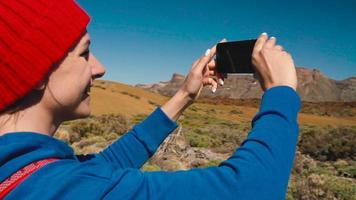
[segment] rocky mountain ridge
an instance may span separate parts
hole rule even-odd
[[[344,80],[334,80],[326,76],[320,71],[316,69],[309,69],[301,67],[297,67],[298,87],[298,92],[303,101],[314,102],[352,102],[356,101],[356,77],[351,77]],[[218,88],[217,93],[212,93],[208,88],[204,88],[202,92],[202,97],[221,97],[235,99],[259,99],[262,95],[262,91],[259,85],[253,77],[252,75],[235,75],[228,75],[228,76],[223,87]],[[139,84],[135,86],[141,88],[167,96],[172,96],[177,91],[184,81],[185,77],[182,75],[174,73],[170,81],[163,81],[153,84]]]

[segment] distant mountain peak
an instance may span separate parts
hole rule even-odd
[[[177,73],[174,73],[172,76],[171,80],[170,81],[171,83],[178,82],[179,82],[185,79],[185,76]]]
[[[356,77],[351,77],[342,81],[334,80],[326,76],[319,69],[311,69],[304,67],[297,67],[298,87],[298,92],[303,101],[318,102],[323,102],[327,101],[336,102],[340,101],[345,102],[351,102],[356,101]],[[222,97],[236,99],[244,99],[261,98],[263,92],[258,84],[253,84],[257,81],[251,76],[235,74],[236,75],[229,75],[225,82],[224,86],[218,89],[216,93],[211,93],[208,88],[204,88],[202,92],[202,96],[207,97]],[[156,84],[146,85],[140,84],[135,86],[166,96],[172,96],[179,89],[185,78],[182,74],[174,73],[169,81]]]

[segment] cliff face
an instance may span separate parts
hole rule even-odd
[[[303,101],[316,102],[323,102],[327,101],[340,102],[349,102],[356,101],[356,77],[352,77],[341,81],[334,80],[324,75],[318,70],[299,67],[297,68],[298,86],[298,91]],[[238,75],[229,75],[228,76],[223,87],[219,88],[216,93],[212,93],[208,88],[204,88],[202,92],[202,96],[207,97],[223,97],[235,99],[242,99],[261,98],[262,94],[262,91],[258,82],[254,79],[252,75]],[[163,82],[147,85],[141,84],[135,86],[146,89],[167,96],[172,96],[177,91],[184,81],[185,76],[174,73],[170,81]]]

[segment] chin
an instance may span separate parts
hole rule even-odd
[[[83,102],[82,102],[77,109],[76,108],[73,114],[72,119],[72,120],[77,119],[86,118],[90,116],[91,112],[91,108],[89,103]]]
[[[89,111],[84,111],[86,112],[81,112],[77,114],[77,119],[84,118],[86,118],[90,116],[91,112]]]
[[[88,107],[80,109],[76,112],[77,118],[85,118],[90,116],[91,112],[91,109],[88,105]]]

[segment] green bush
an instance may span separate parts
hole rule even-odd
[[[142,166],[141,170],[144,171],[160,171],[162,170],[160,166],[156,165],[147,164],[146,162],[146,164]]]
[[[99,152],[110,144],[106,139],[100,136],[95,136],[88,138],[84,138],[77,142],[74,142],[72,145],[74,149],[76,154],[86,154],[97,153]]]
[[[104,148],[111,143],[116,140],[122,135],[127,132],[129,128],[129,124],[126,118],[122,115],[107,114],[109,115],[93,116],[88,117],[90,118],[76,120],[68,122],[64,125],[64,131],[56,133],[56,137],[62,138],[72,146],[77,154],[84,154],[96,152]]]
[[[332,200],[336,197],[335,196],[332,191],[329,190],[326,186],[326,177],[322,175],[311,174],[311,175],[302,179],[299,179],[296,184],[296,192],[294,193],[294,197],[295,199],[310,200],[316,200],[323,199]]]
[[[356,161],[350,161],[348,162],[344,160],[338,160],[338,161],[333,163],[333,165],[335,169],[338,176],[339,176],[356,179]]]
[[[314,127],[314,128],[307,127],[305,130],[301,130],[301,134],[300,139],[298,145],[299,149],[302,153],[307,154],[318,160],[323,161],[334,161],[338,159],[345,159],[356,160],[356,138],[355,140],[356,132],[356,126],[344,126],[336,127],[326,126],[328,127],[318,128]]]
[[[316,200],[324,199],[329,200],[352,200],[356,199],[356,185],[354,180],[347,179],[334,176],[314,174],[311,174],[307,176],[298,177],[294,177],[294,180],[289,182],[289,190],[287,194],[288,199]]]
[[[129,124],[127,119],[125,116],[118,114],[105,114],[107,115],[102,115],[98,117],[95,118],[95,122],[96,121],[99,123],[102,130],[104,134],[116,133],[117,135],[121,135],[125,133],[126,133],[129,128]]]
[[[204,164],[206,165],[200,166],[200,168],[204,168],[209,167],[217,166],[223,161],[221,160],[209,160],[208,163]]]
[[[71,126],[70,143],[78,142],[79,141],[83,138],[86,138],[90,136],[91,135],[101,135],[103,132],[99,123],[95,121],[93,121],[89,119],[90,120],[80,120],[75,123],[74,122]]]
[[[208,135],[202,134],[203,133],[199,130],[198,130],[194,132],[186,135],[187,138],[191,147],[213,147],[217,146],[221,144],[216,138],[213,138]]]
[[[198,112],[196,111],[201,110],[196,106],[193,105],[189,107],[189,110],[194,112]]]
[[[337,199],[348,200],[355,200],[356,198],[356,185],[355,181],[334,177],[328,177],[326,178],[325,187],[326,189],[331,191],[335,196]]]

